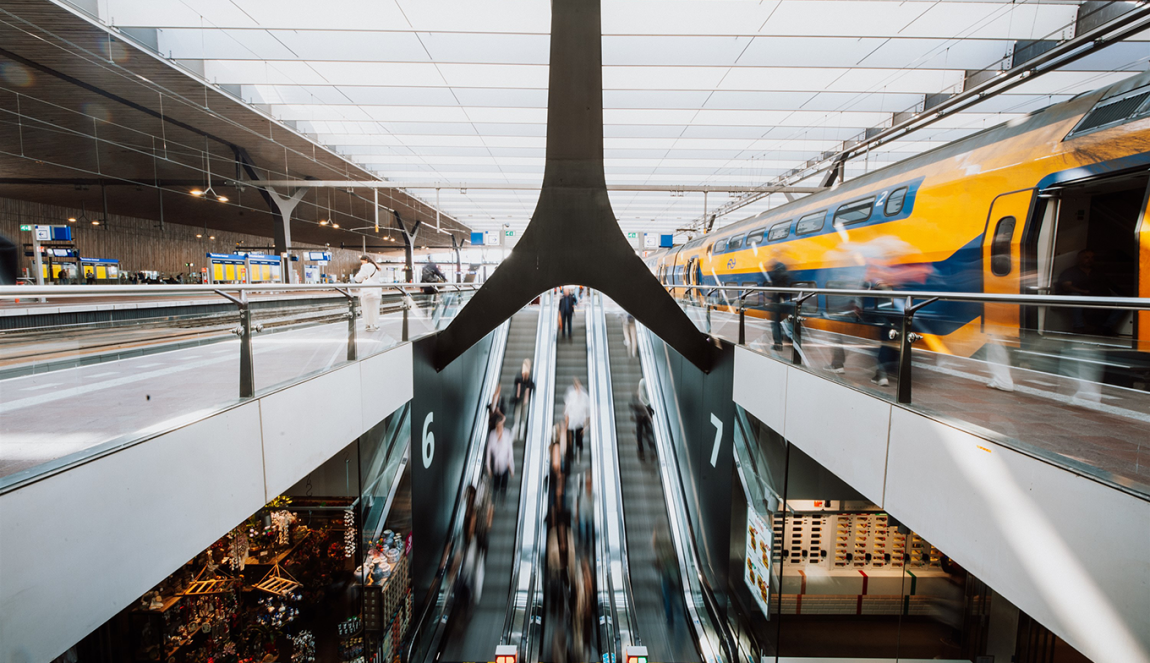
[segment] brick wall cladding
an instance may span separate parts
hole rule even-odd
[[[207,264],[206,252],[232,253],[240,241],[249,246],[270,248],[272,240],[262,236],[212,230],[205,233],[202,228],[169,222],[161,229],[158,221],[110,214],[107,225],[95,226],[86,223],[68,224],[67,218],[81,216],[82,210],[0,197],[0,233],[18,244],[31,243],[32,233],[19,231],[21,224],[72,225],[75,245],[82,257],[118,259],[122,273],[147,270],[159,271],[165,277],[198,270]],[[333,260],[325,269],[329,273],[343,277],[359,267],[359,251],[295,243],[293,250],[329,250],[333,255]],[[21,274],[26,267],[30,275],[34,274],[34,259],[21,257]],[[101,213],[88,210],[88,219],[102,218]],[[294,263],[299,273],[302,278],[302,263]],[[194,263],[194,267],[186,267],[184,263]],[[203,234],[204,238],[196,238],[196,233]],[[214,234],[215,240],[207,239]]]

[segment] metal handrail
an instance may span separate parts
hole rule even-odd
[[[255,323],[251,305],[259,300],[249,296],[256,293],[319,292],[345,298],[349,310],[344,315],[348,322],[346,359],[353,362],[358,358],[356,321],[360,310],[359,293],[365,290],[384,290],[389,297],[400,296],[403,300],[401,341],[409,341],[409,309],[414,306],[411,290],[418,292],[426,287],[434,288],[437,293],[446,286],[453,288],[432,312],[433,324],[437,329],[447,304],[456,304],[463,291],[477,291],[482,284],[443,284],[421,283],[377,284],[350,283],[346,284],[242,284],[220,285],[148,285],[142,286],[94,285],[38,286],[0,286],[0,297],[69,297],[126,296],[139,299],[177,295],[204,294],[220,297],[237,307],[240,315],[238,325],[233,331],[240,339],[239,398],[246,399],[254,397],[256,392],[253,339],[255,334],[262,331],[262,326]],[[441,303],[445,307],[442,312],[438,308]],[[34,307],[29,313],[37,314]]]
[[[610,615],[600,615],[600,623],[612,634],[611,640],[618,648],[614,654],[621,659],[628,646],[641,644],[630,572],[618,455],[617,431],[614,415],[615,404],[610,370],[609,349],[602,292],[592,291],[587,310],[587,337],[589,364],[588,386],[593,408],[593,448],[598,456],[594,458],[594,485],[596,489],[596,539],[603,558],[599,560],[599,583],[606,595],[601,608],[610,610]]]
[[[886,329],[886,339],[879,339],[897,343],[899,347],[897,371],[897,403],[912,404],[912,347],[923,336],[913,330],[914,317],[921,310],[940,301],[992,304],[1045,306],[1137,311],[1150,310],[1150,298],[1122,297],[1091,297],[1060,295],[1034,295],[1003,293],[977,293],[867,289],[835,289],[823,288],[721,285],[715,286],[667,285],[666,289],[705,290],[709,293],[722,292],[726,303],[721,305],[736,308],[738,316],[738,344],[746,345],[746,311],[745,300],[748,294],[757,292],[796,295],[796,299],[771,305],[787,304],[795,310],[787,316],[792,324],[792,363],[799,366],[805,362],[802,352],[802,325],[805,320],[801,310],[803,302],[818,295],[903,300],[902,308],[875,312],[884,315],[897,314],[900,324],[898,329]],[[725,296],[726,291],[736,291],[732,299]]]
[[[528,415],[528,429],[523,458],[518,524],[510,587],[511,594],[500,643],[517,647],[521,661],[530,661],[533,646],[538,651],[539,643],[532,640],[533,618],[541,603],[542,566],[546,550],[546,537],[544,528],[546,492],[545,451],[550,439],[551,421],[555,396],[556,338],[554,323],[557,303],[553,294],[545,292],[540,298],[541,307],[537,330],[534,363],[536,389],[532,399],[533,405]]]
[[[1133,310],[1150,310],[1150,298],[1128,297],[1092,297],[1061,295],[1035,295],[1004,293],[979,293],[932,291],[865,289],[838,289],[811,287],[789,287],[725,285],[674,285],[664,284],[666,290],[693,290],[754,292],[855,297],[934,299],[942,301],[1059,306],[1085,308]],[[747,296],[742,293],[739,298]]]
[[[28,286],[0,286],[0,298],[110,296],[135,295],[163,296],[173,294],[208,294],[219,295],[219,291],[238,292],[283,292],[334,291],[341,288],[350,290],[379,289],[401,292],[428,287],[437,288],[450,287],[460,290],[478,290],[483,284],[405,283],[379,284],[347,283],[332,284],[167,284],[145,285],[84,285]]]

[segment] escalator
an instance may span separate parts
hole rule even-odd
[[[552,423],[562,421],[565,413],[565,395],[577,378],[585,392],[588,388],[588,364],[586,317],[581,309],[572,318],[572,334],[570,339],[560,338],[556,344],[555,363],[554,402],[552,416]],[[554,596],[544,591],[544,614],[541,637],[536,650],[541,661],[558,660],[562,658],[561,652],[568,646],[572,631],[570,624],[571,617],[569,603],[566,596]],[[583,452],[572,459],[567,480],[568,491],[576,491],[582,487],[582,479],[591,469],[591,451],[590,428],[584,434]],[[593,643],[588,651],[584,652],[584,660],[595,660],[599,658],[598,647]],[[549,452],[544,454],[544,462],[549,464]]]
[[[631,591],[637,631],[643,645],[647,647],[649,660],[684,662],[701,660],[695,635],[677,578],[672,590],[670,620],[665,610],[662,581],[656,566],[656,553],[652,537],[656,532],[669,539],[672,535],[657,454],[649,445],[645,451],[645,459],[640,459],[636,442],[636,425],[632,412],[632,397],[637,392],[643,372],[638,355],[631,357],[624,343],[623,321],[618,315],[608,314],[606,318],[607,342],[618,456]]]
[[[514,437],[515,475],[509,479],[505,498],[496,501],[493,520],[490,531],[483,586],[479,602],[468,610],[465,606],[456,605],[451,614],[438,661],[491,661],[503,634],[511,595],[512,567],[515,554],[525,442],[525,434]],[[523,360],[534,357],[540,311],[536,308],[526,308],[511,318],[499,381],[504,402],[510,411],[515,378],[519,374]],[[527,418],[528,407],[521,403],[519,416]],[[507,426],[512,427],[514,418],[509,411]]]

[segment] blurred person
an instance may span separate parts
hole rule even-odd
[[[495,429],[498,418],[506,418],[506,406],[501,394],[501,385],[497,383],[490,403],[486,406],[488,410],[488,428],[489,432]]]
[[[1117,291],[1108,277],[1096,268],[1094,251],[1088,248],[1077,253],[1076,264],[1062,272],[1057,279],[1057,294],[1087,297],[1105,297],[1114,295]],[[1126,312],[1122,310],[1090,309],[1075,307],[1070,309],[1072,316],[1072,334],[1103,334],[1113,336],[1118,335],[1118,328],[1124,317]]]
[[[446,283],[447,279],[436,263],[435,265],[429,257],[428,260],[421,270],[421,282],[427,284]],[[435,294],[438,290],[432,285],[424,285],[422,292],[426,294]]]
[[[564,513],[566,472],[564,468],[560,449],[558,442],[552,442],[549,449],[550,465],[550,472],[548,486],[548,501],[547,505],[548,511],[547,519],[550,526],[553,526],[563,518]]]
[[[645,378],[640,380],[639,385],[631,400],[632,415],[636,425],[636,434],[639,459],[645,460],[644,440],[654,453],[656,451],[652,422],[652,409],[646,394]]]
[[[585,553],[589,553],[592,546],[592,537],[594,512],[593,480],[590,468],[584,472],[583,488],[579,493],[575,506],[575,515],[580,547]]]
[[[359,290],[360,303],[364,310],[365,326],[365,331],[374,331],[379,329],[380,308],[382,297],[382,289],[373,287],[366,287]],[[383,283],[382,270],[372,257],[365,254],[360,257],[361,267],[352,279],[357,283],[368,285],[377,285]]]
[[[773,338],[772,350],[781,351],[783,338],[782,323],[785,311],[789,311],[789,294],[776,292],[771,295],[771,305],[772,317],[771,326]],[[773,287],[790,287],[793,282],[788,269],[784,263],[776,262],[768,274],[769,285]]]
[[[652,544],[655,554],[656,570],[659,575],[661,584],[666,622],[669,626],[673,620],[675,605],[677,559],[672,545],[666,533],[661,526],[652,533]]]
[[[525,434],[527,405],[531,394],[535,387],[532,376],[530,359],[524,359],[520,371],[515,380],[515,391],[511,402],[514,421],[512,428],[514,437],[519,438]],[[522,409],[519,404],[523,404]]]
[[[574,449],[578,452],[578,456],[582,457],[584,432],[585,426],[589,423],[590,403],[587,392],[583,390],[581,383],[578,378],[574,378],[572,386],[565,393],[565,416],[568,429],[574,440]],[[567,453],[571,454],[573,450],[570,447]]]
[[[629,313],[625,313],[623,324],[623,329],[624,343],[628,351],[631,358],[636,357],[637,349],[637,340],[636,321],[633,315]]]
[[[492,477],[494,490],[498,492],[501,500],[505,498],[509,478],[515,475],[512,433],[504,428],[505,417],[501,415],[496,418],[495,428],[489,433],[486,460],[486,467],[488,474]]]

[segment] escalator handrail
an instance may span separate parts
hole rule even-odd
[[[533,644],[532,631],[532,616],[538,613],[541,602],[541,579],[540,566],[546,546],[540,544],[545,514],[544,499],[540,496],[546,493],[544,451],[550,436],[550,418],[554,407],[556,338],[554,322],[558,316],[555,297],[549,292],[540,296],[541,309],[537,330],[533,367],[536,387],[528,417],[528,428],[524,449],[518,523],[510,586],[511,594],[501,640],[501,644],[517,646],[522,661],[530,660],[528,653]]]
[[[610,613],[607,617],[613,626],[613,639],[617,647],[616,660],[621,660],[626,646],[641,644],[630,575],[615,417],[615,406],[611,378],[605,315],[601,293],[593,292],[587,314],[587,339],[589,363],[589,390],[592,406],[592,443],[599,452],[593,466],[596,470],[593,480],[597,498],[596,533],[602,552],[600,563],[600,583],[605,586]]]
[[[474,485],[481,473],[486,449],[487,424],[488,420],[487,405],[491,400],[501,377],[510,324],[508,319],[495,330],[482,384],[480,399],[475,412],[473,425],[462,476],[458,487],[451,520],[451,527],[443,555],[460,543],[464,525],[463,521],[466,511],[465,499],[467,486]],[[444,584],[450,564],[445,564],[437,573],[429,593],[435,596],[435,600],[429,601],[413,625],[405,639],[408,661],[425,661],[439,651],[446,624],[443,617],[450,613],[453,602],[452,589]],[[426,628],[432,628],[431,639],[425,642],[426,650],[421,657],[418,648],[412,647]]]
[[[717,627],[716,623],[722,623],[713,593],[703,577],[696,549],[690,542],[695,538],[687,513],[685,488],[678,466],[677,454],[671,441],[670,426],[670,414],[667,410],[663,382],[655,368],[655,352],[650,330],[636,322],[641,364],[650,404],[654,411],[652,426],[658,451],[658,464],[671,531],[670,535],[678,560],[684,600],[694,629],[696,646],[704,663],[713,663],[724,660],[724,652],[728,660],[738,660],[732,655],[731,635],[727,629]],[[700,612],[694,597],[700,597],[707,608]]]

